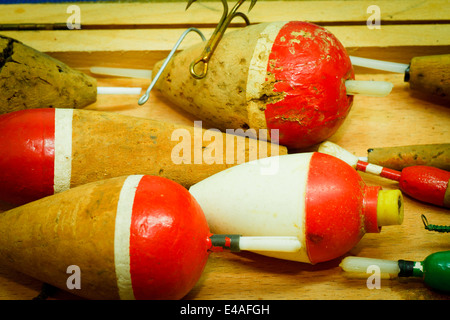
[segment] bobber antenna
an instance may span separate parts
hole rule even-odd
[[[237,16],[242,17],[247,25],[251,23],[246,15],[242,13],[237,11],[242,4],[245,0],[238,1],[232,9],[230,13],[228,13],[228,5],[226,0],[222,0],[223,7],[223,13],[221,19],[215,29],[211,37],[205,47],[201,55],[191,63],[190,68],[190,72],[193,77],[197,79],[201,79],[205,77],[207,73],[209,60],[214,52],[222,37],[225,31],[233,19]],[[200,74],[196,72],[195,68],[199,63],[203,63],[203,68]],[[256,3],[257,0],[252,0],[248,11],[249,13]],[[193,4],[196,0],[189,0],[187,5],[186,10]]]
[[[405,260],[391,260],[349,256],[343,259],[340,266],[348,278],[366,278],[370,275],[369,268],[378,268],[379,275],[381,279],[395,279],[409,277],[422,278],[425,284],[429,287],[446,293],[450,292],[450,251],[443,251],[433,253],[426,257],[423,261]]]
[[[220,252],[224,251],[239,252],[244,250],[247,251],[266,251],[289,252],[296,252],[301,248],[301,244],[297,237],[283,236],[243,236],[235,234],[222,234],[218,235],[214,234],[209,236],[207,240],[208,244],[208,250],[212,252]]]
[[[353,65],[378,70],[386,71],[396,73],[404,74],[404,82],[408,82],[411,89],[439,97],[440,98],[449,100],[450,96],[450,83],[448,75],[448,69],[450,65],[450,54],[439,54],[437,55],[413,57],[409,64],[400,63],[350,56],[351,61]]]

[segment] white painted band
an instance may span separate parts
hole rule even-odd
[[[115,267],[119,296],[121,300],[135,300],[132,284],[130,269],[130,231],[132,212],[136,190],[143,176],[144,175],[132,175],[126,179],[120,193],[117,209],[115,224],[114,251],[114,257]]]
[[[272,47],[278,34],[281,29],[287,22],[275,22],[267,25],[267,27],[260,33],[250,62],[246,88],[246,92],[247,110],[249,114],[248,118],[251,123],[249,123],[250,127],[259,127],[255,124],[254,126],[252,122],[257,122],[266,123],[264,113],[260,112],[255,100],[259,100],[262,95],[263,86],[266,81],[269,56],[272,50]]]
[[[260,97],[261,86],[266,81],[269,56],[276,38],[280,30],[288,22],[276,22],[274,23],[270,23],[259,35],[252,58],[250,63],[246,89],[247,100],[256,99]]]
[[[383,169],[383,167],[376,165],[372,164],[368,164],[366,168],[365,172],[377,175],[380,175]]]
[[[54,177],[54,193],[58,193],[69,189],[70,187],[72,160],[72,131],[73,109],[55,109],[55,135]]]

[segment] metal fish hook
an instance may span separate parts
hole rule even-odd
[[[208,64],[211,57],[222,37],[226,29],[234,18],[238,16],[243,18],[246,24],[249,25],[250,23],[248,17],[244,14],[237,11],[242,4],[246,0],[239,0],[228,15],[228,5],[226,0],[222,0],[224,11],[220,21],[213,33],[211,37],[205,47],[200,57],[193,61],[190,66],[190,72],[193,77],[197,79],[205,78],[208,68]],[[195,68],[199,63],[203,63],[203,69],[199,75],[195,70]],[[248,12],[253,8],[257,0],[252,0]],[[198,0],[189,0],[186,9],[187,10],[190,6],[193,3]]]
[[[166,67],[175,53],[181,43],[184,39],[188,33],[193,31],[199,34],[202,39],[202,41],[206,41],[205,37],[201,31],[193,27],[191,27],[184,31],[167,57],[163,63],[157,74],[153,78],[151,83],[146,91],[144,95],[142,95],[138,101],[138,105],[142,105],[148,100],[150,92]]]
[[[434,231],[443,233],[447,233],[450,232],[450,226],[446,226],[429,224],[427,218],[422,214],[421,216],[425,229],[429,231]]]

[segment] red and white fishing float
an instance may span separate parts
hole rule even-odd
[[[203,157],[201,163],[194,164],[173,162],[173,151],[179,142],[171,138],[175,132],[183,132],[183,141],[194,147],[185,151],[184,157],[195,157],[198,149],[202,157],[202,147],[207,147],[210,143],[207,138],[203,139],[206,130],[154,120],[127,116],[111,112],[65,109],[26,109],[0,116],[0,149],[2,153],[0,160],[0,200],[17,206],[86,183],[124,175],[140,174],[157,175],[168,178],[184,186],[188,187],[210,175],[239,163],[238,156],[245,161],[251,158],[252,152],[257,158],[274,154],[283,154],[287,152],[285,147],[262,141],[257,141],[241,136],[219,133],[223,140],[223,146],[218,149],[213,163],[207,162]],[[267,150],[264,152],[253,152],[251,148]],[[218,155],[222,155],[221,161],[216,161]],[[231,162],[228,157],[229,152],[233,157]]]
[[[205,44],[195,45],[176,54],[160,74],[166,60],[158,62],[152,70],[161,77],[154,83],[154,88],[170,101],[213,127],[223,131],[227,129],[241,129],[268,130],[270,135],[275,135],[281,145],[295,149],[308,147],[323,141],[335,133],[349,113],[355,94],[382,96],[389,94],[393,84],[381,81],[356,81],[351,61],[344,47],[334,35],[323,27],[303,21],[285,21],[257,24],[224,34],[208,63],[208,73],[205,78],[192,77],[189,72],[189,66],[199,55]]]
[[[352,248],[366,232],[380,232],[381,226],[400,224],[403,218],[403,204],[400,191],[365,186],[355,170],[339,159],[322,153],[309,153],[273,157],[242,164],[219,173],[191,187],[190,192],[175,182],[162,177],[137,175],[108,179],[79,186],[4,212],[0,217],[0,262],[15,269],[61,289],[67,289],[67,267],[75,265],[81,269],[82,287],[74,293],[89,299],[179,299],[191,290],[201,275],[210,252],[225,250],[247,250],[280,258],[311,263],[326,261],[340,256]]]
[[[436,205],[446,207],[450,207],[450,172],[435,167],[420,165],[409,166],[399,171],[366,162],[361,160],[356,156],[339,146],[331,142],[327,141],[320,145],[318,151],[338,157],[350,165],[357,170],[380,176],[391,180],[398,181],[400,190],[415,199]]]
[[[257,160],[236,166],[216,174],[192,186],[190,191],[202,208],[212,232],[220,234],[233,232],[247,236],[276,236],[280,235],[297,237],[302,245],[297,252],[263,252],[264,255],[285,259],[310,263],[317,263],[334,259],[344,254],[357,244],[365,233],[379,233],[382,226],[402,224],[403,218],[403,199],[400,190],[384,190],[376,186],[367,186],[355,170],[343,161],[335,157],[321,153],[309,153],[291,154]]]
[[[80,186],[7,211],[0,215],[0,263],[10,267],[56,287],[88,299],[179,299],[188,293],[200,278],[210,253],[215,251],[264,250],[298,251],[299,241],[294,237],[241,237],[237,235],[211,235],[203,211],[190,193],[182,186],[163,177],[134,175],[109,179]],[[69,276],[67,268],[75,265],[80,269],[81,288],[69,290],[67,283]]]

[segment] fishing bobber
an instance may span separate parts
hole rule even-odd
[[[403,199],[400,190],[383,190],[377,186],[366,186],[356,171],[350,166],[341,160],[329,155],[316,152],[285,155],[256,160],[233,167],[212,176],[192,186],[189,190],[203,209],[211,231],[218,234],[234,232],[246,236],[273,236],[280,235],[297,237],[301,244],[300,251],[293,253],[263,252],[268,256],[309,263],[317,263],[334,259],[344,254],[357,244],[365,233],[380,233],[382,226],[402,224],[403,218]]]
[[[97,79],[71,68],[66,64],[20,42],[14,39],[0,35],[0,52],[4,52],[0,57],[0,105],[0,114],[26,109],[41,108],[82,108],[93,103],[97,100],[97,94],[139,94],[142,88],[129,88],[97,87]]]
[[[3,155],[0,159],[0,200],[14,204],[22,204],[83,184],[112,177],[139,173],[163,176],[187,187],[213,174],[239,163],[271,155],[286,154],[286,148],[268,142],[196,127],[183,126],[147,119],[126,116],[110,112],[64,109],[48,109],[44,108],[18,111],[0,116],[0,149]]]
[[[448,100],[450,99],[450,77],[448,71],[450,67],[450,54],[442,54],[444,55],[421,56],[412,58],[409,64],[398,63],[358,57],[351,57],[352,64],[355,65],[373,69],[387,71],[397,73],[404,74],[404,81],[409,83],[411,91],[412,90],[439,97]]]
[[[12,112],[17,110],[46,107],[63,108],[67,107],[82,108],[96,101],[97,93],[97,84],[95,79],[81,72],[74,70],[63,63],[16,40],[0,35],[0,52],[3,51],[4,55],[0,57],[0,63],[2,67],[0,71],[0,85],[2,89],[0,93],[0,114]]]
[[[386,147],[369,148],[367,151],[367,159],[363,159],[369,163],[397,170],[401,170],[407,167],[417,165],[423,165],[435,167],[448,171],[450,171],[450,143],[445,143],[441,144],[433,144],[413,145]]]
[[[446,207],[450,207],[450,172],[435,167],[418,165],[407,167],[400,171],[386,168],[363,161],[351,153],[339,146],[331,142],[327,141],[319,146],[318,151],[338,157],[350,165],[357,170],[380,176],[391,180],[398,181],[400,190],[415,199],[436,205]]]
[[[225,250],[237,251],[250,249],[267,250],[298,251],[299,241],[292,237],[267,237],[255,238],[236,235],[212,235],[200,206],[184,187],[165,178],[153,176],[133,175],[126,177],[117,177],[80,186],[4,212],[0,216],[0,263],[56,287],[87,299],[179,299],[188,293],[200,278],[210,253]]]
[[[381,279],[390,279],[390,280],[409,277],[416,278],[421,278],[428,287],[444,292],[450,292],[450,251],[441,251],[429,255],[423,261],[401,260],[395,261],[383,259],[379,259],[360,257],[347,257],[342,260],[340,266],[349,278],[368,278],[376,268]]]
[[[202,80],[191,76],[190,64],[197,59],[204,47],[202,43],[182,51],[174,56],[162,73],[154,88],[179,107],[221,130],[242,128],[267,129],[270,133],[274,130],[279,130],[279,143],[290,148],[301,148],[311,146],[328,138],[340,127],[350,110],[353,100],[353,94],[384,95],[388,94],[392,88],[392,84],[385,82],[366,82],[354,81],[354,72],[348,55],[345,49],[336,37],[324,28],[310,23],[295,21],[257,24],[224,34],[208,64],[208,72]],[[163,60],[154,66],[152,74],[157,74],[163,64]],[[202,68],[201,64],[196,67]]]

